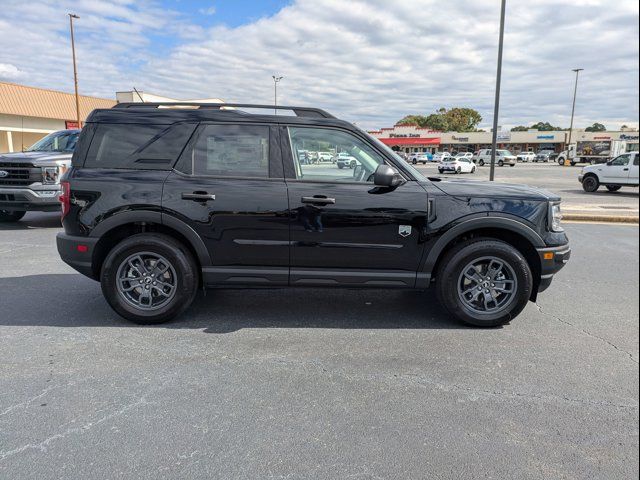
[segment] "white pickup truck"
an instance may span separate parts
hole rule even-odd
[[[608,190],[612,192],[620,190],[623,186],[638,187],[639,183],[639,153],[635,151],[620,155],[605,164],[599,164],[584,167],[578,178],[586,192],[594,192],[598,190],[601,185],[605,185]]]

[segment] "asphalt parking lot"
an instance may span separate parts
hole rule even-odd
[[[121,320],[105,304],[98,284],[73,272],[59,260],[53,240],[59,225],[56,214],[29,214],[16,226],[0,226],[0,478],[12,479],[303,478],[587,478],[628,479],[638,475],[638,227],[579,224],[566,225],[574,247],[574,258],[536,305],[530,304],[518,319],[502,329],[469,329],[454,322],[434,303],[433,293],[323,290],[217,291],[201,295],[182,321],[155,327],[138,327]]]

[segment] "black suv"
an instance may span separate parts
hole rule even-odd
[[[171,320],[190,306],[199,288],[324,287],[425,289],[434,284],[440,301],[452,316],[476,326],[495,326],[509,322],[548,285],[571,256],[567,238],[560,224],[559,196],[525,186],[426,178],[380,142],[352,125],[318,109],[229,104],[134,104],[93,111],[83,129],[69,169],[62,181],[63,232],[57,236],[58,251],[64,261],[83,274],[100,281],[105,298],[117,313],[134,322],[149,324]],[[301,161],[299,152],[345,153],[358,160],[354,169],[340,169],[328,162],[309,163]]]

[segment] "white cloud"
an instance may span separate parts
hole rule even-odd
[[[24,73],[20,70],[14,65],[10,64],[0,63],[0,80],[11,81],[15,81],[20,79],[24,77]]]
[[[26,73],[27,83],[68,89],[72,86],[65,11],[78,12],[80,83],[82,92],[113,96],[113,91],[135,87],[167,96],[190,98],[219,97],[231,101],[272,103],[274,72],[284,76],[278,87],[280,102],[318,106],[365,127],[387,126],[408,113],[428,113],[442,106],[469,106],[480,110],[486,124],[491,123],[497,51],[499,2],[474,1],[394,0],[298,0],[273,16],[234,28],[218,26],[207,30],[190,23],[178,12],[166,12],[153,2],[112,2],[38,0],[28,3],[10,0],[0,24],[1,61],[15,66]],[[508,1],[500,125],[527,124],[540,120],[568,126],[573,86],[572,67],[583,67],[578,94],[576,124],[584,126],[598,120],[609,127],[638,123],[638,3],[633,0],[618,0],[614,8],[605,0],[576,1],[544,0],[534,2]],[[178,36],[170,43],[158,42],[159,37]]]
[[[215,15],[216,11],[216,10],[215,6],[208,6],[210,7],[200,9],[199,12],[204,15],[209,15],[207,16]]]

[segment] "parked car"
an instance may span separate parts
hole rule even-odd
[[[566,264],[571,252],[561,221],[559,196],[526,186],[430,180],[399,159],[382,143],[350,123],[319,109],[290,107],[298,116],[271,116],[272,106],[230,104],[236,109],[262,109],[266,114],[231,115],[217,108],[172,108],[171,104],[121,103],[110,109],[94,110],[87,119],[70,168],[63,177],[61,203],[64,232],[57,235],[57,245],[61,258],[76,270],[100,282],[105,299],[120,316],[141,324],[156,324],[174,319],[189,307],[200,288],[279,287],[339,287],[424,289],[434,286],[441,303],[452,317],[476,326],[497,326],[511,321],[550,284],[554,275]],[[360,162],[349,175],[337,169],[320,170],[301,164],[295,152],[312,141],[334,145]]]
[[[419,153],[414,153],[409,156],[409,161],[413,164],[422,163],[423,165],[427,163],[428,162],[432,161],[434,156],[429,152],[417,152]]]
[[[444,159],[452,157],[450,156],[452,155],[448,152],[437,152],[433,154],[433,161],[439,163],[443,161]]]
[[[338,169],[342,169],[346,167],[349,168],[354,169],[359,163],[357,159],[351,155],[345,152],[340,152],[336,157],[336,162]]]
[[[555,153],[554,151],[550,150],[540,150],[535,156],[533,160],[533,162],[542,162],[546,163],[550,161]]]
[[[77,142],[80,130],[62,130],[47,135],[23,152],[7,153],[0,154],[0,222],[7,222],[18,221],[29,211],[59,211],[60,179],[71,163],[71,158]]]
[[[605,164],[597,164],[584,167],[578,178],[585,191],[591,193],[597,191],[602,184],[611,192],[619,191],[623,187],[638,187],[639,183],[639,153],[635,151],[622,154]]]
[[[476,165],[472,161],[470,156],[464,157],[460,157],[456,155],[455,157],[449,157],[442,161],[438,166],[438,170],[441,174],[446,172],[450,172],[458,174],[465,173],[475,173],[476,169]]]
[[[531,161],[532,163],[535,159],[536,155],[534,152],[528,151],[526,152],[521,152],[516,156],[517,161],[527,163]]]
[[[512,153],[507,150],[496,150],[496,155],[495,160],[497,165],[501,167],[507,165],[512,167],[516,165],[516,157]],[[472,157],[479,166],[483,166],[491,163],[491,157],[492,149],[484,149],[479,151],[476,156]]]
[[[333,154],[330,152],[317,152],[317,157],[320,162],[331,162],[333,158]]]
[[[469,152],[459,152],[454,155],[453,158],[458,159],[467,159],[471,160],[473,156],[473,153]]]

